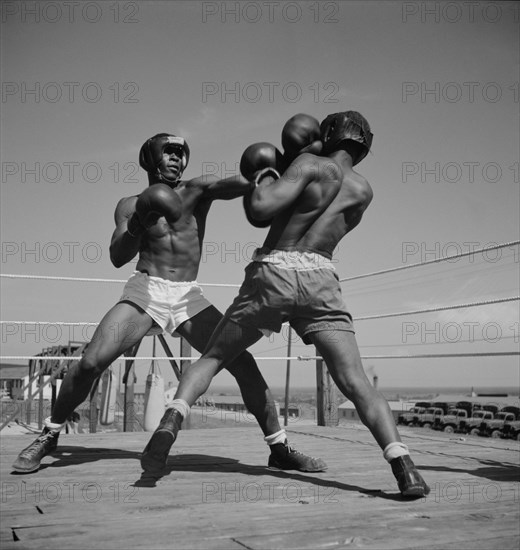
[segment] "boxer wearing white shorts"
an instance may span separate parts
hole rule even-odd
[[[205,297],[202,289],[196,281],[177,282],[167,280],[137,271],[130,277],[124,288],[119,302],[130,302],[138,306],[156,322],[147,335],[159,334],[163,332],[173,334],[179,326],[199,313],[212,305]]]

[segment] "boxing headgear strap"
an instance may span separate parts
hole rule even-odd
[[[360,113],[353,111],[347,111],[347,112],[331,114],[324,119],[320,126],[321,140],[323,143],[323,153],[327,155],[339,149],[339,145],[346,140],[353,140],[363,145],[363,152],[357,158],[354,164],[358,163],[365,158],[371,148],[373,137],[368,122]]]
[[[158,171],[158,166],[164,153],[168,153],[168,147],[172,146],[177,147],[182,149],[180,177],[188,164],[190,155],[190,150],[188,144],[184,138],[165,133],[161,133],[154,136],[146,141],[141,148],[139,156],[139,163],[142,168],[149,173],[154,173]]]

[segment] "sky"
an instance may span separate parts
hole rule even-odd
[[[268,141],[280,148],[280,132],[286,120],[300,111],[321,119],[333,112],[357,110],[369,120],[374,134],[372,153],[357,167],[374,189],[374,199],[359,226],[338,245],[333,262],[341,279],[519,240],[520,232],[519,154],[519,5],[506,2],[245,2],[149,1],[127,2],[2,1],[1,7],[1,206],[1,273],[126,280],[135,268],[135,261],[116,270],[107,255],[118,199],[139,193],[148,183],[137,162],[140,145],[154,133],[170,132],[187,138],[192,156],[184,176],[189,179],[208,172],[224,178],[237,172],[242,151],[253,142]],[[519,350],[519,301],[356,322],[360,317],[500,299],[519,295],[519,247],[510,246],[494,251],[342,283],[343,295],[354,320],[362,356],[386,355],[509,352]],[[1,278],[2,356],[33,355],[47,347],[92,337],[92,329],[62,327],[58,322],[98,322],[119,298],[124,284]],[[519,357],[476,357],[464,358],[365,359],[364,365],[368,375],[378,374],[380,387],[471,387],[508,386],[518,391],[520,376]],[[241,284],[245,267],[267,231],[249,226],[239,200],[215,202],[209,215],[198,282]],[[281,334],[261,341],[250,349],[259,358],[287,355],[286,329]],[[291,387],[315,384],[314,362],[291,362]],[[270,386],[284,385],[286,361],[261,359],[260,366]],[[204,295],[221,310],[228,308],[238,289],[207,286]],[[291,354],[314,356],[314,349],[294,336]],[[143,384],[151,361],[137,362],[137,382]],[[144,339],[140,355],[151,356],[152,338]],[[174,380],[168,363],[159,361],[165,379]],[[214,386],[233,382],[224,372],[215,379]],[[179,340],[168,339],[174,353],[179,353]],[[33,321],[47,322],[36,330]]]

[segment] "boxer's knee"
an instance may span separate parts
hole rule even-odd
[[[93,353],[88,353],[88,350],[78,364],[76,369],[77,373],[81,376],[85,376],[93,379],[101,375],[106,369],[109,365],[108,361],[103,361],[97,354]]]
[[[226,368],[236,379],[238,382],[251,383],[251,384],[263,379],[257,364],[254,358],[248,351],[244,352],[230,364]]]

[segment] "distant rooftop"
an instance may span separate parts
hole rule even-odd
[[[5,380],[21,379],[29,374],[29,365],[12,364],[6,363],[0,363],[0,379]]]

